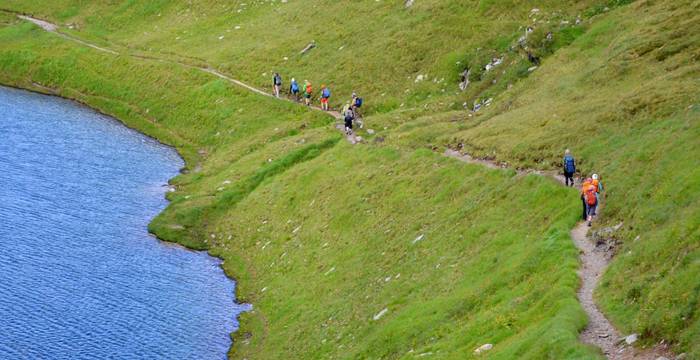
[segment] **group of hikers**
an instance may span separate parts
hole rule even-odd
[[[345,133],[352,136],[353,128],[353,123],[360,118],[359,110],[363,103],[363,99],[359,97],[353,91],[351,100],[347,101],[342,110],[341,115],[344,120]],[[304,80],[303,88],[293,77],[290,82],[289,93],[297,102],[303,97],[304,104],[310,106],[312,101],[313,93],[313,89],[312,85],[308,80]],[[322,83],[321,88],[320,101],[321,109],[325,111],[329,111],[329,100],[331,96],[331,91],[329,87]],[[275,72],[273,76],[273,92],[275,97],[280,97],[283,82],[280,74]],[[360,126],[363,124],[359,120]]]
[[[583,179],[581,186],[580,192],[583,208],[583,220],[587,221],[589,228],[592,224],[592,220],[600,203],[600,195],[604,190],[602,182],[601,182],[598,174],[592,174],[592,177],[580,177]],[[563,161],[563,165],[565,181],[565,186],[574,186],[574,174],[576,171],[576,165],[575,160],[569,149],[566,149]]]

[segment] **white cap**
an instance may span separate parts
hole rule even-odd
[[[598,180],[598,174],[593,174],[592,177],[594,180]]]

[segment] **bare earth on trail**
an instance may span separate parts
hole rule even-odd
[[[222,73],[211,67],[200,67],[176,61],[155,57],[139,55],[127,54],[129,56],[149,60],[165,62],[180,65],[186,67],[193,68],[220,78],[232,83],[245,89],[264,96],[273,97],[273,95]],[[17,15],[17,17],[33,23],[48,32],[53,33],[66,39],[100,51],[115,55],[120,55],[119,52],[93,44],[63,33],[59,31],[59,26],[44,20],[38,19],[25,15]],[[309,106],[310,109],[321,111],[331,116],[337,120],[341,120],[342,118],[340,113],[336,111],[325,111],[317,106]],[[347,141],[353,144],[361,142],[362,138],[353,134],[346,136]],[[286,100],[292,102],[293,100],[281,97],[280,100]],[[342,125],[339,129],[343,129]]]
[[[600,348],[607,358],[623,360],[634,359],[655,360],[662,358],[674,359],[674,355],[663,345],[658,345],[649,349],[638,349],[626,344],[624,339],[597,307],[593,298],[594,291],[610,259],[610,254],[604,249],[597,247],[587,235],[588,229],[585,222],[580,222],[571,232],[571,236],[580,253],[581,267],[578,274],[581,279],[581,286],[577,295],[579,300],[589,319],[588,325],[580,335],[582,341]],[[260,95],[272,97],[273,95],[224,74],[211,67],[199,67],[171,60],[130,54],[125,55],[158,61],[167,62],[197,69],[223,79]],[[115,55],[120,55],[116,51],[98,46],[69,35],[60,32],[57,25],[25,15],[17,14],[19,18],[32,22],[46,31],[97,50]],[[454,158],[467,163],[477,164],[495,169],[509,168],[508,164],[500,163],[487,159],[479,159],[452,149],[447,149],[443,155]],[[564,177],[556,171],[544,171],[529,169],[516,169],[518,175],[534,174],[551,178],[564,185]],[[346,135],[347,140],[354,144],[362,140],[358,135]],[[342,120],[341,114],[335,111],[324,111],[337,120]],[[344,131],[343,124],[336,124],[337,129]],[[322,111],[321,107],[311,106],[315,110]],[[286,98],[278,98],[281,100],[294,101]]]
[[[571,236],[580,253],[581,266],[578,272],[582,284],[577,293],[577,297],[589,319],[589,323],[579,336],[582,342],[596,346],[601,349],[607,358],[618,360],[640,359],[645,360],[655,360],[661,358],[674,359],[673,355],[665,347],[660,345],[650,349],[641,350],[627,345],[619,333],[599,309],[595,303],[593,295],[595,289],[610,260],[611,254],[602,248],[598,248],[587,235],[589,228],[584,220],[571,231]],[[504,169],[508,166],[485,159],[478,159],[455,150],[447,149],[443,155],[465,162],[485,166],[496,169]],[[527,169],[516,169],[518,175],[535,174],[552,178],[564,185],[564,177],[555,171],[542,171]]]

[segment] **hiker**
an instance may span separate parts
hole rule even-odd
[[[358,109],[362,106],[363,102],[363,99],[357,96],[357,95],[354,91],[352,94],[352,100],[351,105],[353,110],[357,115],[358,113]]]
[[[594,174],[592,175],[591,184],[595,187],[596,191],[596,202],[598,205],[600,197],[599,199],[599,197],[600,193],[604,191],[602,183],[599,179],[599,175],[598,174]],[[597,206],[595,207],[593,211],[593,215],[595,216],[596,214]]]
[[[296,101],[299,101],[299,93],[300,91],[299,86],[295,79],[293,78],[291,79],[290,88],[290,94],[294,97]]]
[[[574,181],[573,176],[576,170],[575,161],[574,157],[571,154],[570,150],[566,148],[563,163],[564,172],[565,180],[565,185],[568,186],[574,186]],[[570,185],[569,184],[570,181]]]
[[[596,208],[598,204],[597,189],[593,182],[593,179],[587,178],[584,182],[581,188],[581,194],[585,207],[585,215],[588,222],[589,228],[592,224],[592,217],[595,216]]]
[[[585,198],[583,194],[583,189],[590,185],[591,185],[591,183],[592,179],[588,178],[584,179],[582,176],[581,192],[580,199],[581,197],[582,205],[582,218],[584,221],[587,220],[587,208]]]
[[[305,103],[308,106],[310,106],[310,104],[312,93],[312,87],[311,83],[307,80],[305,80],[304,95],[303,94]]]
[[[356,118],[358,118],[357,122],[360,124],[360,128],[364,127],[363,126],[363,122],[358,119],[362,116],[359,112],[359,108],[361,107],[363,103],[363,99],[357,96],[356,92],[352,92],[352,98],[351,107],[354,113]]]
[[[279,73],[275,72],[273,78],[273,83],[274,95],[277,97],[279,97],[282,84],[282,79]]]
[[[331,95],[330,89],[324,84],[325,85],[321,85],[321,104],[322,110],[327,111],[329,110],[329,99]]]
[[[344,117],[345,129],[346,135],[351,135],[352,133],[353,121],[355,117],[355,115],[349,103],[344,108],[344,113],[343,111]]]

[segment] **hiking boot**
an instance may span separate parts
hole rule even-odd
[[[588,227],[591,227],[592,226],[592,222],[589,221],[588,223]]]

